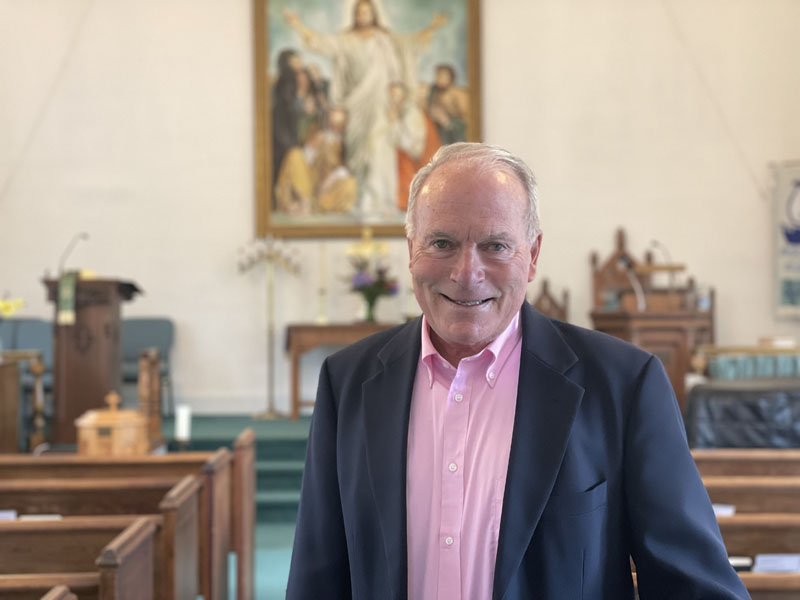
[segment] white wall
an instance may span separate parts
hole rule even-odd
[[[55,272],[60,254],[75,231],[89,231],[91,240],[78,246],[67,264],[137,281],[147,293],[125,307],[125,315],[169,315],[177,322],[174,375],[177,397],[204,412],[250,412],[264,407],[267,386],[265,276],[262,268],[240,275],[236,268],[237,251],[253,232],[253,107],[251,9],[249,0],[0,0],[0,292],[25,297],[27,316],[51,316],[39,278],[47,271]],[[573,322],[589,326],[590,251],[610,252],[616,227],[626,226],[632,251],[642,253],[652,238],[667,244],[675,261],[688,264],[697,281],[717,287],[719,343],[751,343],[762,334],[800,335],[799,324],[772,318],[769,162],[800,158],[800,71],[795,67],[800,4],[792,0],[665,0],[661,2],[566,0],[483,0],[484,139],[515,151],[531,163],[539,180],[545,238],[540,271],[557,290],[571,290]],[[288,407],[288,367],[282,351],[285,324],[315,317],[314,291],[319,281],[319,240],[289,241],[302,260],[302,275],[278,275],[276,399],[280,410]],[[326,241],[330,318],[345,321],[355,316],[359,301],[345,290],[344,241]],[[304,363],[304,386],[310,396],[323,352],[318,350]],[[396,297],[379,304],[379,318],[399,319],[402,300]],[[405,269],[405,241],[390,243],[395,272]]]

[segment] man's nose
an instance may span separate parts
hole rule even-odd
[[[450,276],[451,280],[463,287],[468,287],[483,281],[485,276],[483,261],[477,248],[462,248],[455,257]]]

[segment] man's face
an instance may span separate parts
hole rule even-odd
[[[436,86],[440,88],[447,88],[453,83],[450,71],[447,69],[441,68],[437,68],[435,78]]]
[[[359,28],[366,28],[372,26],[374,23],[374,14],[372,6],[368,3],[363,2],[358,4],[356,11],[356,26]]]
[[[524,301],[527,283],[535,276],[541,236],[532,244],[527,239],[529,204],[522,183],[511,173],[482,169],[477,161],[456,160],[442,165],[430,175],[416,201],[414,217],[414,239],[408,239],[411,273],[416,297],[431,327],[432,339],[438,351],[451,363],[480,351],[503,332]]]

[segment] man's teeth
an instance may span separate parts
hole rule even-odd
[[[484,302],[484,300],[466,301],[461,301],[453,299],[452,300],[453,302],[460,305],[465,306],[475,306],[480,304]]]

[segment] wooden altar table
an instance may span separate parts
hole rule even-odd
[[[315,324],[290,324],[287,328],[286,346],[290,355],[291,367],[291,420],[297,420],[301,406],[314,406],[314,401],[300,399],[300,358],[306,353],[320,346],[346,346],[374,333],[395,327],[398,323],[380,323],[358,322],[356,323],[346,323],[321,325]]]

